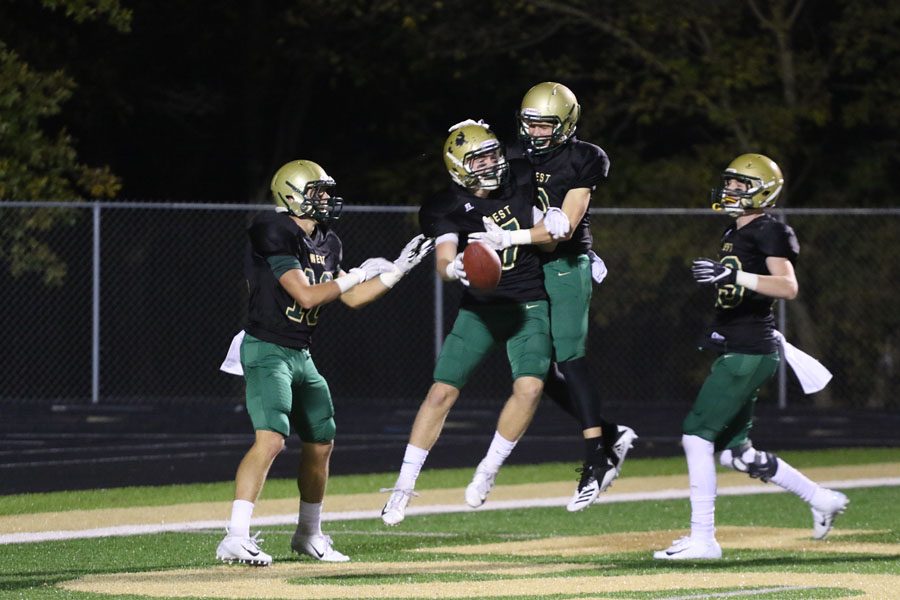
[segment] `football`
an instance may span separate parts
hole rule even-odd
[[[472,288],[483,290],[493,290],[499,283],[501,276],[501,262],[497,253],[484,243],[477,241],[468,242],[463,254],[463,266]]]

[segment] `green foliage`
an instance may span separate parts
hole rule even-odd
[[[60,114],[62,105],[74,94],[75,82],[61,70],[45,72],[34,69],[4,41],[0,39],[0,199],[73,201],[88,198],[113,198],[122,186],[108,166],[94,167],[78,162],[75,142],[65,129],[50,125],[52,118]],[[63,283],[67,269],[64,260],[54,251],[50,238],[55,228],[73,225],[77,219],[76,212],[36,209],[32,211],[6,211],[0,229],[0,259],[15,278],[30,273],[38,273],[46,285],[57,286]],[[106,15],[113,26],[121,30],[127,29],[131,13],[122,9],[117,0],[46,0],[42,3],[51,10],[61,10],[78,23]]]

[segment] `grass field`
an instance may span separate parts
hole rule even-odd
[[[290,555],[289,540],[294,527],[288,523],[261,526],[264,549],[274,555],[275,565],[262,569],[218,564],[213,556],[222,528],[199,523],[194,530],[81,539],[76,531],[106,526],[169,523],[179,515],[196,522],[194,515],[223,524],[230,505],[231,483],[106,490],[0,497],[0,537],[65,529],[73,539],[0,544],[0,600],[8,598],[491,598],[697,598],[712,597],[793,598],[900,597],[900,449],[783,452],[786,459],[820,479],[844,481],[851,504],[825,543],[810,540],[811,516],[805,503],[786,493],[753,493],[774,488],[722,471],[716,525],[725,556],[719,562],[659,563],[650,556],[688,529],[689,509],[687,499],[659,500],[660,490],[687,490],[683,459],[629,459],[622,477],[597,506],[573,515],[560,506],[436,513],[409,517],[398,528],[386,528],[375,515],[384,497],[372,492],[393,482],[391,474],[334,477],[325,509],[370,511],[368,518],[328,521],[324,528],[354,561],[343,565],[329,565]],[[486,507],[520,498],[523,505],[572,491],[576,478],[571,464],[506,467]],[[423,495],[411,504],[424,509],[430,504],[462,503],[462,490],[472,473],[467,469],[425,471],[418,486]],[[268,483],[256,514],[292,513],[297,503],[293,481],[275,480]],[[640,501],[641,493],[657,497]]]

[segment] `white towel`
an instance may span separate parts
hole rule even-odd
[[[245,334],[243,329],[235,335],[230,345],[228,352],[224,361],[220,367],[220,370],[234,375],[242,376],[244,375],[240,358],[240,347]]]
[[[782,352],[785,359],[799,380],[804,393],[810,394],[823,390],[832,378],[832,373],[816,359],[789,343],[779,331],[774,332],[782,346]]]

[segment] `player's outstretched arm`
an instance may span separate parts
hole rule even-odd
[[[350,308],[360,308],[378,299],[393,287],[425,258],[434,248],[434,240],[421,234],[411,239],[401,251],[397,259],[391,263],[385,259],[369,259],[364,265],[372,261],[372,266],[380,270],[376,277],[371,277],[366,281],[341,295],[342,302]]]
[[[499,252],[514,245],[538,245],[547,251],[552,251],[557,243],[571,238],[575,230],[575,226],[580,222],[588,208],[590,197],[590,188],[576,188],[568,191],[561,208],[550,207],[540,221],[533,228],[522,230],[505,230],[488,218],[484,218],[485,231],[472,233],[468,237],[470,241],[480,241]]]

